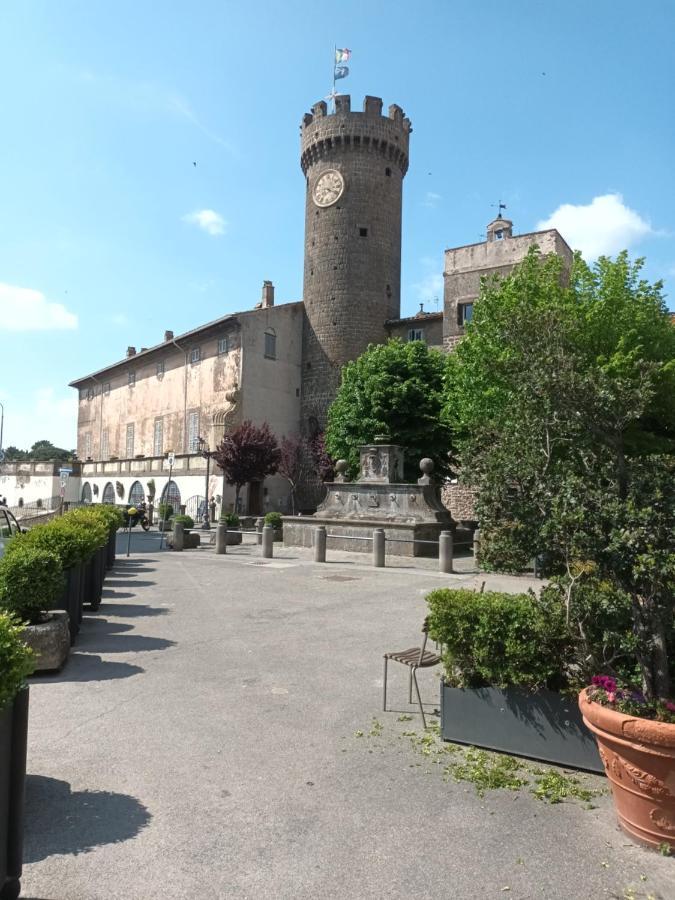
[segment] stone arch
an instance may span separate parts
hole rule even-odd
[[[102,498],[102,503],[115,505],[115,493],[114,486],[112,482],[107,482],[104,488]]]
[[[171,504],[175,512],[178,512],[181,502],[181,498],[180,491],[175,481],[171,480],[163,487],[161,498],[161,502]]]
[[[137,480],[132,485],[129,492],[128,499],[129,504],[134,505],[143,502],[145,494],[141,482]]]
[[[92,491],[90,483],[87,480],[82,486],[81,501],[86,504],[92,504]]]

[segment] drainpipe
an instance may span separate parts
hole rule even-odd
[[[91,377],[94,382],[100,386],[100,413],[99,436],[99,458],[101,458],[102,444],[102,433],[103,411],[103,392],[102,383],[93,375],[89,377]]]
[[[188,453],[187,442],[187,383],[188,361],[188,351],[180,346],[172,336],[171,341],[177,349],[184,353],[185,357],[184,374],[184,405],[183,428],[183,452]]]

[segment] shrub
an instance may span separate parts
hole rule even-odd
[[[173,515],[174,510],[172,505],[167,503],[160,503],[158,509],[159,516],[160,520],[165,521],[169,520]]]
[[[505,686],[516,685],[532,688],[543,687],[557,689],[565,685],[565,668],[570,655],[570,639],[565,623],[565,607],[558,599],[538,598],[531,592],[527,594],[511,594],[496,592],[479,593],[465,589],[440,589],[431,592],[426,598],[430,611],[430,636],[444,646],[443,659],[447,683],[460,687]]]
[[[180,523],[184,525],[184,529],[188,530],[194,527],[194,521],[192,517],[188,515],[184,514],[181,514],[173,516],[173,524]]]
[[[85,508],[81,507],[70,511],[60,520],[67,522],[69,527],[84,528],[88,533],[92,548],[92,553],[97,549],[106,544],[109,538],[109,530],[106,518],[100,514],[96,507],[89,506]]]
[[[119,527],[121,527],[124,521],[124,514],[122,510],[111,504],[98,504],[90,507],[90,511],[97,515],[107,528],[109,536],[115,533]]]
[[[0,611],[0,712],[10,703],[24,684],[26,676],[32,672],[34,667],[33,661],[34,653],[22,640],[22,625],[14,616]]]
[[[235,513],[232,512],[221,515],[220,521],[225,523],[229,528],[240,528],[240,520],[239,516]]]
[[[283,525],[283,519],[281,513],[274,511],[267,513],[264,518],[265,525],[269,525],[276,529],[281,529]]]
[[[0,561],[0,607],[8,612],[13,613],[32,624],[38,622],[46,611],[52,608],[64,589],[65,581],[59,557],[55,553],[36,547],[19,544],[16,550],[10,554],[6,554]]]

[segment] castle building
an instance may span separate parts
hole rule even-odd
[[[77,451],[81,462],[81,497],[101,502],[138,502],[153,481],[157,498],[187,505],[195,513],[207,490],[205,458],[199,454],[200,446],[216,447],[226,430],[245,420],[268,423],[278,437],[302,434],[311,437],[324,428],[327,410],[339,387],[341,366],[359,356],[369,345],[393,337],[424,342],[450,351],[463,334],[484,274],[506,274],[536,242],[544,253],[559,253],[569,264],[572,253],[555,229],[514,237],[511,221],[499,217],[488,225],[486,242],[445,250],[443,310],[400,317],[400,293],[403,180],[408,169],[411,123],[399,106],[392,105],[384,116],[380,98],[366,96],[362,111],[352,111],[349,96],[337,96],[333,113],[322,100],[302,118],[300,166],[306,181],[303,300],[276,305],[272,282],[264,281],[261,300],[251,309],[225,316],[180,335],[167,330],[162,341],[150,348],[129,347],[124,358],[70,383],[79,393]],[[243,498],[244,511],[257,515],[269,509],[288,510],[289,487],[279,475],[249,487]],[[208,479],[208,499],[221,496],[226,509],[233,501],[234,491],[224,486],[218,469]],[[170,449],[176,455],[170,482],[166,454]]]

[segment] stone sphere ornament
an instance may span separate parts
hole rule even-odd
[[[348,466],[347,460],[339,459],[335,464],[335,480],[339,482],[343,482],[347,480],[345,472],[346,473]]]
[[[434,463],[432,459],[428,458],[423,458],[419,464],[420,469],[424,475],[431,475],[434,469]]]

